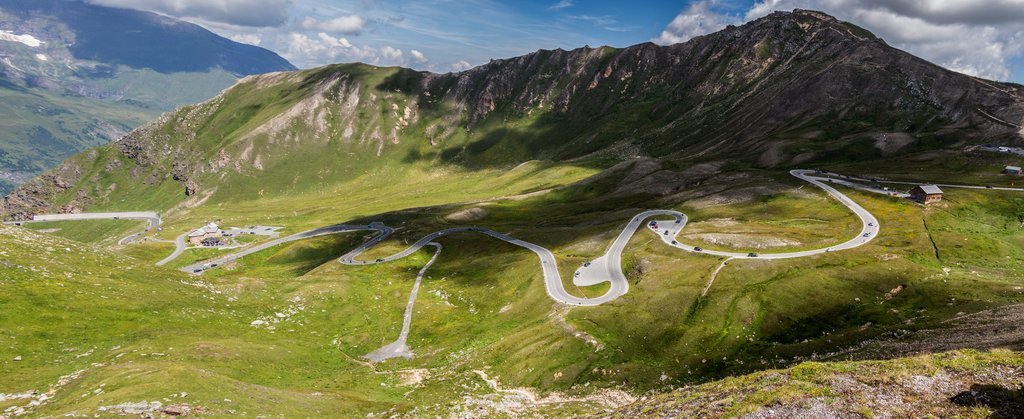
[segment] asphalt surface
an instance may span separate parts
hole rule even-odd
[[[785,259],[811,256],[831,252],[855,248],[861,246],[874,239],[880,231],[879,221],[868,211],[828,184],[828,179],[816,176],[814,170],[791,170],[791,174],[796,177],[822,189],[852,211],[862,221],[862,228],[858,235],[845,242],[835,245],[811,250],[777,253],[735,252],[731,252],[703,249],[697,251],[696,246],[679,243],[675,237],[686,224],[686,216],[680,213],[673,214],[678,222],[668,223],[661,221],[656,222],[657,228],[652,228],[667,245],[688,251],[737,259]]]
[[[874,178],[872,179],[852,176],[848,176],[829,172],[824,172],[821,174],[838,177],[840,179],[828,178],[834,181],[844,180],[884,184],[907,185],[913,186],[930,185],[935,185],[941,188],[979,189],[1009,191],[1020,192],[1024,192],[1024,188],[1006,187],[981,186],[957,184],[933,183],[902,181],[896,181],[880,178]],[[858,189],[865,189],[864,185],[852,186]],[[815,173],[815,171],[805,170],[805,172]],[[848,184],[853,182],[845,182]],[[900,196],[906,196],[905,194]]]
[[[430,242],[427,246],[433,246],[437,249],[432,257],[421,269],[418,273],[404,313],[403,326],[399,338],[395,341],[363,356],[367,359],[374,362],[379,362],[388,359],[400,357],[407,359],[413,358],[413,353],[407,344],[407,340],[410,330],[414,304],[417,297],[419,288],[425,273],[436,260],[444,248],[441,244]]]
[[[276,232],[282,227],[273,227],[257,226],[259,227],[241,228],[232,228],[221,231],[225,236],[230,237],[250,234],[276,237],[280,234]],[[158,266],[162,266],[174,260],[182,254],[187,248],[187,241],[188,231],[176,237],[174,241],[175,249],[172,253],[160,261],[155,264]]]
[[[381,230],[390,235],[391,229],[381,224],[356,226],[352,225],[337,225],[325,227],[298,233],[281,238],[268,241],[228,255],[190,265],[179,269],[184,272],[197,274],[209,269],[225,264],[246,256],[280,244],[326,235],[352,231],[367,230]],[[373,239],[369,243],[376,243]]]
[[[542,246],[521,240],[493,230],[477,227],[460,227],[442,230],[426,235],[407,248],[395,254],[370,261],[356,259],[359,255],[392,235],[394,230],[381,223],[373,223],[369,225],[339,225],[313,230],[274,240],[219,258],[181,268],[182,271],[198,274],[202,272],[264,249],[288,242],[322,235],[353,231],[376,231],[380,234],[339,258],[342,264],[358,266],[389,262],[409,256],[424,247],[447,235],[458,233],[475,232],[530,250],[538,256],[548,295],[555,301],[572,306],[595,306],[614,300],[628,292],[629,284],[621,268],[621,255],[630,238],[652,217],[667,216],[672,218],[668,220],[657,220],[647,224],[647,228],[662,239],[667,245],[691,252],[736,259],[781,259],[805,257],[858,247],[874,239],[880,230],[878,221],[872,214],[837,190],[827,184],[828,178],[815,176],[814,170],[792,170],[792,175],[824,190],[831,196],[849,208],[861,219],[863,226],[858,235],[843,243],[818,249],[793,252],[759,254],[750,252],[732,252],[698,249],[694,246],[677,242],[676,237],[685,226],[688,220],[686,215],[674,210],[651,210],[642,212],[631,219],[602,256],[584,265],[574,274],[573,283],[579,287],[609,282],[611,288],[603,295],[591,298],[577,297],[566,290],[559,272],[554,254]]]
[[[119,212],[97,213],[61,214],[49,214],[35,215],[32,220],[15,222],[20,224],[38,222],[67,221],[98,220],[111,220],[118,219],[147,221],[149,224],[142,232],[134,233],[119,240],[117,245],[124,245],[132,241],[146,232],[159,227],[161,220],[157,212]]]
[[[188,233],[183,233],[175,238],[174,242],[175,244],[175,250],[171,254],[155,264],[158,266],[162,266],[166,264],[180,256],[186,249],[187,245],[186,240]]]

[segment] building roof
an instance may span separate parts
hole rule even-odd
[[[189,233],[187,237],[201,237],[212,233],[216,233],[220,231],[218,225],[214,223],[210,223],[206,225]]]
[[[936,185],[921,185],[917,187],[922,190],[922,192],[929,195],[936,194],[943,194],[943,191]]]

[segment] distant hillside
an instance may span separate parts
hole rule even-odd
[[[96,6],[69,0],[0,0],[0,93],[5,99],[0,108],[0,192],[55,165],[72,154],[116,139],[148,120],[183,104],[203,101],[232,84],[237,77],[275,71],[295,70],[292,65],[274,53],[255,46],[240,44],[218,36],[196,25],[145,12]]]
[[[680,166],[723,159],[740,166],[783,168],[823,162],[863,161],[914,151],[956,148],[983,142],[1021,143],[1024,120],[1024,88],[957,74],[891,47],[867,31],[816,11],[783,12],[670,47],[643,44],[623,49],[608,48],[543,51],[487,64],[461,73],[433,74],[405,69],[347,65],[248,78],[214,100],[167,115],[110,146],[69,160],[63,167],[19,190],[5,201],[7,216],[23,216],[38,211],[71,211],[152,201],[153,185],[161,185],[160,203],[167,208],[197,194],[255,194],[270,197],[342,181],[375,168],[424,162],[471,167],[514,165],[531,159],[617,161],[636,156],[654,156]]]
[[[111,69],[122,66],[138,69],[150,69],[161,73],[204,72],[220,68],[237,76],[296,69],[290,63],[273,52],[255,46],[238,43],[219,36],[197,25],[152,13],[92,5],[76,0],[0,0],[0,7],[4,13],[2,29],[20,34],[29,34],[49,44],[46,50],[65,49],[71,56],[58,56],[54,58],[101,63]]]

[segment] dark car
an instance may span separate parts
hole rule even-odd
[[[377,262],[379,263],[385,261],[382,259],[376,259],[376,263]]]
[[[694,251],[699,252],[700,252],[704,250],[700,247],[694,247]]]
[[[993,187],[989,185],[986,185],[985,188],[992,189]]]
[[[748,257],[758,257],[758,254],[753,252],[747,254]]]
[[[678,242],[674,240],[671,242],[673,245],[677,245],[678,243]]]
[[[196,269],[192,272],[195,273],[201,273],[202,271],[202,269]]]

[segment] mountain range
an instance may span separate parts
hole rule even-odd
[[[147,12],[98,6],[75,0],[2,0],[0,4],[0,87],[3,136],[0,140],[0,190],[9,191],[11,186],[54,166],[72,154],[116,139],[160,114],[181,105],[206,100],[245,75],[296,69],[274,53],[255,46],[240,44],[214,34],[196,25]]]
[[[337,181],[392,162],[423,161],[471,167],[511,165],[534,159],[564,161],[652,156],[681,165],[724,160],[757,168],[781,168],[828,162],[849,162],[929,149],[950,149],[983,142],[1015,142],[1024,132],[1024,86],[983,80],[950,71],[891,47],[863,29],[817,12],[777,13],[745,25],[670,46],[643,44],[621,49],[607,47],[546,51],[493,62],[461,73],[438,74],[356,64],[246,78],[211,101],[168,114],[104,148],[78,156],[6,198],[6,214],[24,216],[31,212],[116,207],[116,202],[136,202],[155,185],[176,184],[162,206],[167,208],[197,193],[212,192],[217,184],[233,184],[229,190],[281,194],[325,182],[321,173],[292,169],[300,165],[328,168]],[[284,176],[297,179],[280,189],[251,180]],[[360,164],[334,165],[338,158],[352,158]],[[104,178],[125,176],[128,181],[106,182]]]

